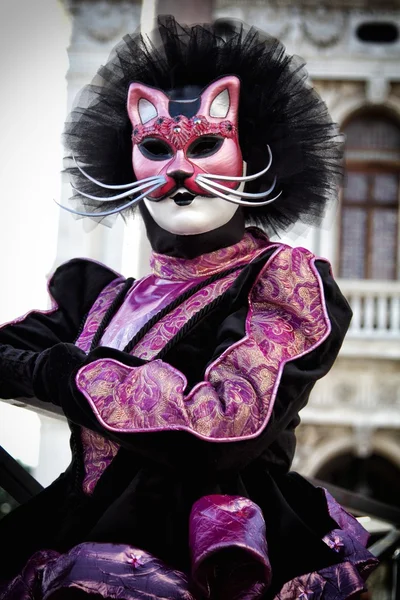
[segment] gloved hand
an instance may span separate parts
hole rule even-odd
[[[67,416],[72,397],[77,401],[80,395],[75,384],[75,376],[78,370],[83,366],[102,358],[111,358],[129,366],[142,366],[145,361],[113,348],[105,347],[99,347],[88,354],[73,344],[69,343],[60,343],[39,354],[36,360],[33,375],[33,387],[36,397],[40,400],[58,405],[62,407]]]
[[[78,369],[85,363],[87,356],[85,352],[73,344],[69,343],[59,343],[39,354],[34,367],[33,376],[33,389],[37,398],[40,400],[62,406],[62,400],[69,387],[70,383]]]

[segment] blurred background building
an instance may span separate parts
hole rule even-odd
[[[18,116],[11,116],[12,132],[19,142],[11,154],[6,140],[0,140],[4,153],[1,163],[8,184],[7,205],[1,207],[2,227],[8,229],[8,241],[0,240],[2,256],[9,256],[0,267],[7,298],[0,297],[0,315],[2,322],[46,301],[38,290],[44,288],[44,275],[72,256],[87,256],[102,261],[125,274],[140,276],[146,272],[148,248],[138,221],[125,227],[120,219],[111,230],[102,226],[84,234],[82,222],[48,204],[53,196],[66,202],[69,192],[67,184],[53,184],[52,195],[42,182],[61,170],[59,142],[63,116],[80,88],[88,82],[122,36],[141,27],[148,31],[156,14],[172,14],[185,23],[202,22],[221,17],[237,18],[255,25],[284,41],[289,53],[301,55],[307,63],[310,78],[346,137],[347,178],[338,209],[327,214],[323,228],[282,240],[308,247],[315,253],[330,258],[335,275],[355,314],[341,354],[330,374],[316,386],[298,431],[298,447],[294,468],[305,475],[322,479],[394,505],[400,505],[400,108],[400,0],[392,0],[152,0],[44,0],[33,3],[26,0],[10,0],[2,5],[2,27],[11,30],[26,21],[26,30],[42,53],[35,57],[36,80],[29,86],[25,78],[20,91],[25,100],[17,109],[21,112],[34,105],[35,132],[26,155],[25,134],[14,133]],[[22,450],[15,450],[19,433],[14,408],[0,404],[0,442],[11,437],[10,451],[35,467],[34,472],[44,484],[52,480],[68,461],[68,436],[63,422],[41,416],[41,435],[26,461]],[[10,104],[15,105],[17,80],[21,83],[22,66],[30,65],[30,46],[24,45],[17,63],[8,45],[2,63],[7,66],[3,80]],[[39,430],[39,416],[30,414],[27,426],[28,437]],[[25,172],[34,159],[40,159],[31,175]],[[17,166],[10,179],[10,162],[14,160]],[[35,97],[42,92],[41,106],[35,106]],[[55,102],[61,110],[53,116]],[[28,283],[20,274],[29,272]],[[44,138],[51,118],[54,123]],[[61,91],[55,99],[56,83]],[[1,116],[9,121],[7,109]]]

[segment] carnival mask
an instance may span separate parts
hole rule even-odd
[[[240,177],[243,173],[243,161],[238,139],[237,123],[240,82],[237,77],[229,76],[220,79],[206,87],[201,94],[189,99],[172,99],[162,91],[137,83],[132,83],[129,89],[127,107],[133,130],[132,164],[138,181],[159,177],[161,185],[155,190],[147,194],[144,201],[148,210],[157,224],[172,233],[184,235],[204,233],[227,223],[239,207],[220,198],[202,186],[202,177],[212,175],[231,177]],[[227,181],[227,191],[238,187],[238,181]]]
[[[252,175],[246,175],[238,135],[238,116],[240,81],[237,76],[223,76],[210,84],[202,91],[187,99],[187,92],[175,99],[176,93],[168,93],[135,81],[130,85],[127,100],[127,112],[132,125],[132,164],[137,181],[121,185],[106,185],[92,178],[77,165],[83,175],[101,187],[116,190],[127,190],[103,199],[75,190],[82,195],[96,201],[110,202],[134,196],[130,201],[118,208],[96,213],[77,213],[93,217],[109,215],[123,210],[142,200],[156,223],[171,233],[182,235],[205,233],[228,223],[240,205],[249,206],[262,206],[275,200],[280,194],[273,199],[263,200],[274,190],[276,178],[269,189],[259,193],[247,193],[243,191],[246,182],[257,178],[267,172],[271,165],[272,155],[268,145],[269,162],[263,170]]]

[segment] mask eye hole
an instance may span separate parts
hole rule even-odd
[[[161,161],[170,159],[174,155],[172,148],[164,141],[157,138],[146,138],[138,145],[139,149],[143,156],[149,159],[153,160],[157,160]]]
[[[187,152],[187,156],[190,158],[204,158],[212,155],[216,153],[221,147],[223,143],[224,138],[216,136],[200,136],[190,145]]]

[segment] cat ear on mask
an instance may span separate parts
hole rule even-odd
[[[169,98],[161,90],[139,83],[131,83],[129,87],[127,99],[127,110],[129,118],[133,126],[141,124],[144,125],[161,114],[168,114]]]
[[[223,77],[213,82],[205,88],[201,95],[201,105],[198,113],[208,118],[228,120],[237,125],[238,115],[240,85],[240,81],[238,77],[232,75]]]

